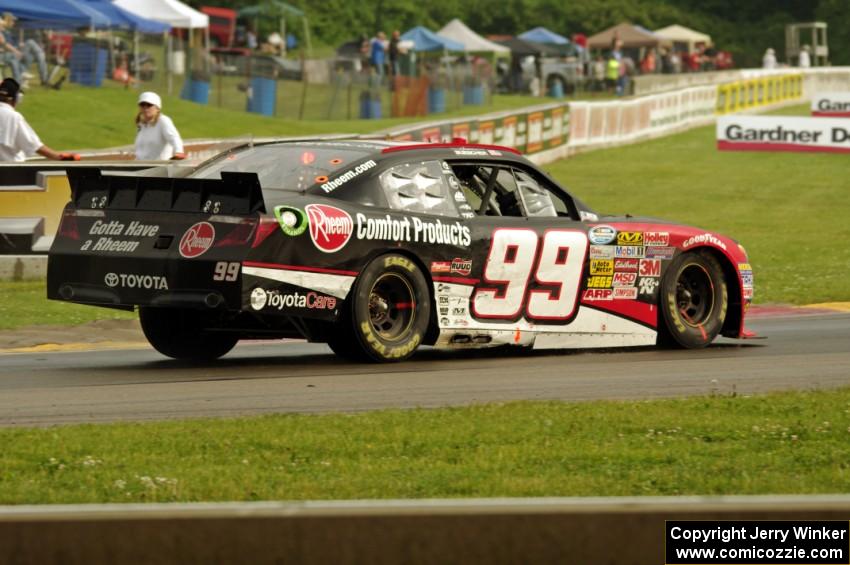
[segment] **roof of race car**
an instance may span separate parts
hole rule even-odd
[[[510,147],[494,145],[468,143],[464,138],[455,138],[450,142],[406,141],[375,139],[342,139],[324,140],[320,139],[292,140],[273,142],[265,145],[292,145],[320,147],[339,147],[358,148],[364,150],[372,149],[376,154],[387,154],[405,151],[428,150],[453,150],[457,155],[464,156],[489,157],[503,157],[505,153],[516,155],[522,155],[519,151]]]

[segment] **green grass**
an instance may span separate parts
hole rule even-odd
[[[96,320],[107,319],[133,319],[137,314],[117,310],[84,306],[46,299],[46,282],[42,281],[0,282],[0,330],[7,330],[36,325],[73,326]]]
[[[0,504],[47,503],[388,498],[813,493],[849,492],[850,477],[850,389],[830,392],[801,392],[752,397],[709,397],[641,402],[515,403],[429,410],[394,410],[353,414],[317,415],[280,415],[241,419],[75,426],[41,429],[0,429]]]
[[[746,247],[755,271],[755,302],[800,304],[850,300],[850,280],[847,275],[850,258],[850,247],[842,243],[850,239],[850,223],[846,219],[850,189],[850,166],[846,156],[838,154],[743,152],[723,152],[716,150],[714,125],[639,144],[578,155],[544,167],[594,209],[608,213],[624,213],[668,219],[718,231],[736,239]],[[797,106],[782,111],[787,114],[807,113],[809,108]]]
[[[464,106],[449,112],[414,118],[388,118],[376,120],[296,120],[292,104],[300,104],[300,85],[288,83],[295,91],[281,90],[280,96],[286,99],[284,114],[291,119],[267,117],[245,112],[245,95],[235,90],[236,79],[228,79],[228,95],[223,97],[224,109],[215,105],[218,98],[215,91],[211,94],[210,105],[202,105],[180,99],[176,96],[163,96],[164,113],[172,117],[184,139],[310,135],[337,133],[363,134],[418,121],[477,115],[549,102],[553,99],[516,95],[495,95],[488,106]],[[124,88],[111,81],[99,89],[70,84],[57,91],[31,87],[19,108],[45,144],[58,150],[71,149],[95,149],[134,144],[136,131],[134,123],[138,90]],[[329,101],[328,86],[312,85],[308,89],[309,115],[324,115]],[[335,115],[344,115],[338,110]]]

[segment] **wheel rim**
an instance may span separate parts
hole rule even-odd
[[[415,302],[414,291],[409,281],[403,276],[393,273],[385,273],[378,278],[372,288],[369,295],[369,315],[372,326],[376,333],[383,339],[387,341],[396,341],[405,336],[412,325],[415,317]]]
[[[676,301],[678,310],[685,322],[689,325],[696,328],[702,327],[711,317],[714,306],[714,287],[710,275],[706,269],[699,265],[688,265],[679,275],[676,286]]]

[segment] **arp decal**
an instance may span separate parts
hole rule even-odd
[[[583,297],[583,301],[608,301],[612,300],[613,289],[589,289],[584,292]]]
[[[336,207],[322,204],[308,204],[305,209],[309,219],[309,229],[311,238],[316,248],[325,253],[332,253],[340,250],[346,245],[353,233],[353,222],[351,217],[347,212]]]
[[[195,258],[205,253],[212,245],[215,239],[215,229],[209,222],[198,222],[189,228],[180,239],[179,246],[179,254],[185,258]]]

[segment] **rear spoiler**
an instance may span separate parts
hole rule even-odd
[[[71,201],[77,209],[97,209],[186,212],[199,213],[245,215],[266,211],[260,183],[256,173],[234,172],[221,172],[221,179],[170,178],[156,177],[103,175],[99,168],[76,167],[66,169],[71,191]]]

